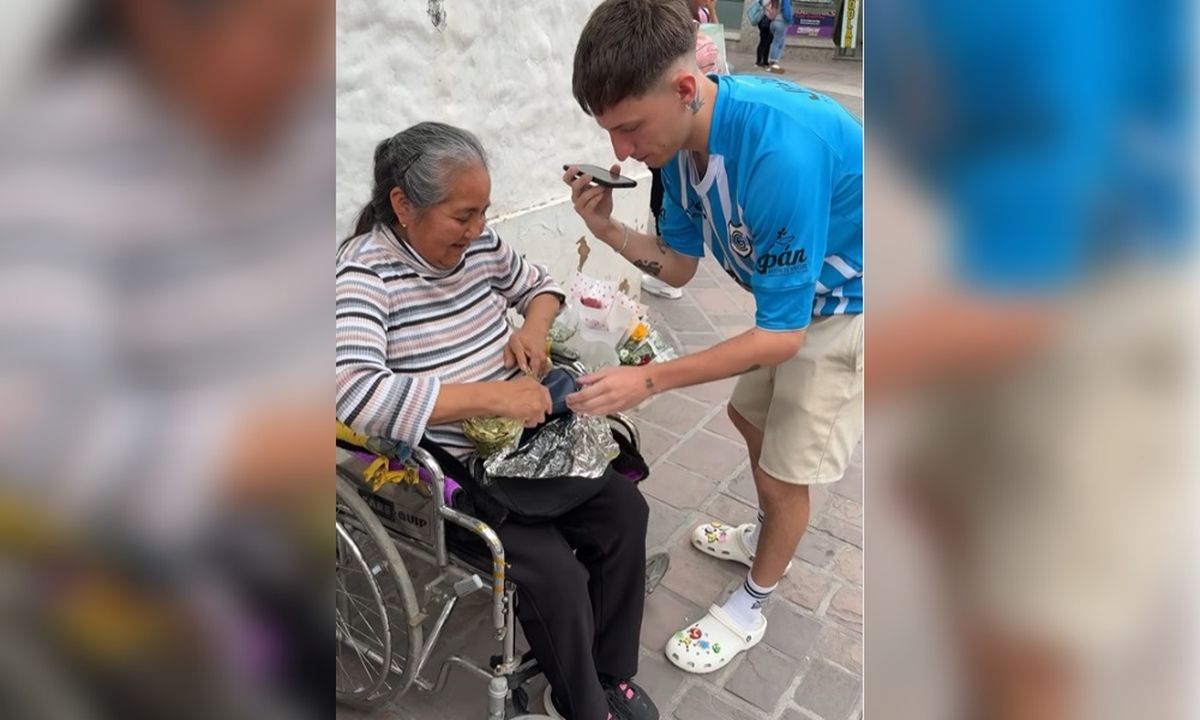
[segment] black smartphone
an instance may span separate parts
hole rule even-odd
[[[615,175],[605,169],[598,166],[586,164],[575,165],[579,169],[579,174],[587,174],[591,175],[595,184],[605,187],[612,188],[632,188],[638,186],[635,180],[619,175]],[[563,166],[564,172],[572,166],[568,165]]]

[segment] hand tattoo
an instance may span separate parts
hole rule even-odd
[[[653,261],[637,260],[632,264],[640,270],[652,276],[658,277],[662,271],[662,267],[661,263]]]
[[[654,383],[651,378],[647,377],[645,380],[645,388],[648,390],[654,390]]]

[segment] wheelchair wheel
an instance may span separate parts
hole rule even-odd
[[[646,571],[645,575],[646,579],[645,593],[648,597],[657,587],[660,583],[669,569],[670,561],[669,553],[664,552],[660,552],[652,555],[647,558]]]
[[[336,496],[337,567],[335,589],[335,625],[337,633],[336,698],[339,703],[361,709],[373,709],[381,706],[409,688],[414,680],[422,646],[422,634],[415,591],[405,565],[390,537],[358,492],[355,483],[347,479],[339,468]]]

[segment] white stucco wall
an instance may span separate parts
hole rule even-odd
[[[592,238],[571,208],[568,189],[561,181],[563,163],[584,162],[607,166],[615,159],[606,134],[576,104],[570,90],[574,44],[596,1],[570,2],[559,0],[339,0],[337,4],[337,215],[339,234],[345,234],[370,192],[372,152],[377,141],[419,121],[435,119],[475,131],[491,155],[493,222],[504,238],[535,261],[547,264],[555,276],[564,281],[580,262],[578,239],[586,236],[590,245],[585,271],[596,277],[628,280],[632,291],[638,291],[638,272],[600,242]],[[624,173],[639,180],[636,190],[615,191],[616,216],[642,230],[648,222],[649,172],[631,160]]]

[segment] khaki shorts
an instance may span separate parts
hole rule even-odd
[[[1178,361],[1188,354],[1178,319],[1169,310],[1187,302],[1171,292],[1164,273],[1118,283],[1115,277],[1079,293],[1074,306],[1061,308],[1057,332],[1003,374],[995,372],[924,394],[922,405],[906,417],[903,465],[911,473],[919,496],[955,523],[952,541],[962,559],[953,569],[952,586],[983,621],[1085,654],[1109,651],[1142,635],[1142,621],[1162,615],[1156,599],[1180,573],[1193,499],[1185,458],[1195,435],[1185,397],[1190,392]]]
[[[743,375],[736,384],[730,403],[739,414],[765,434],[759,466],[768,474],[782,481],[795,484],[813,484],[833,482],[841,479],[863,432],[863,316],[857,314],[816,318],[810,323],[800,353],[782,364]]]

